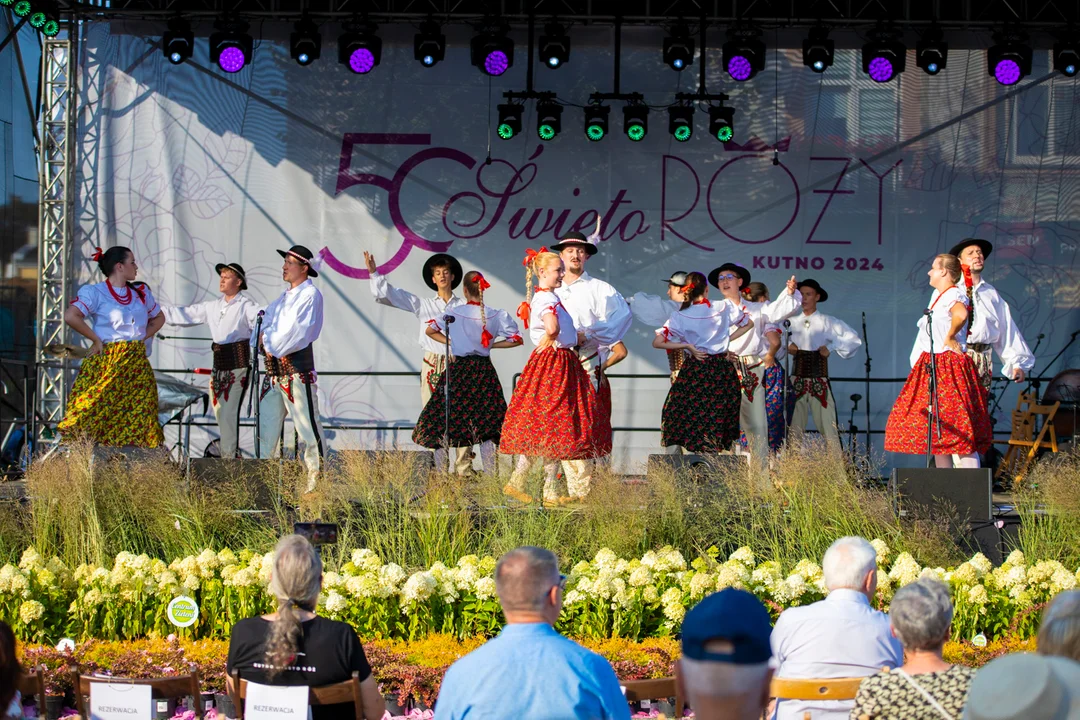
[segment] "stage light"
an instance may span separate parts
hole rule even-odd
[[[932,25],[917,44],[916,49],[916,57],[917,67],[923,69],[927,74],[936,75],[945,69],[947,63],[948,49],[948,43],[944,41],[942,32],[936,25]]]
[[[194,45],[194,36],[187,21],[180,17],[176,17],[169,20],[167,31],[163,33],[161,43],[163,53],[170,63],[177,65],[192,57]]]
[[[8,7],[14,4],[15,0],[0,0],[0,7]]]
[[[470,44],[471,63],[489,76],[502,76],[513,64],[513,43],[505,34],[505,28],[496,28],[490,31],[479,34],[473,38]]]
[[[40,11],[36,11],[29,15],[28,22],[32,28],[40,30],[43,27],[47,20],[45,13]]]
[[[414,37],[414,57],[425,67],[432,67],[445,58],[445,36],[437,22],[429,20],[420,24],[419,31]]]
[[[378,27],[374,24],[366,21],[357,21],[346,24],[346,32],[339,37],[338,44],[339,63],[344,65],[356,74],[366,74],[372,71],[380,62],[381,58],[382,40],[376,33]]]
[[[752,79],[758,72],[764,70],[766,49],[764,44],[760,39],[760,30],[753,28],[734,28],[728,31],[729,40],[722,47],[723,66],[732,79],[742,82]]]
[[[12,12],[19,17],[25,17],[31,13],[32,9],[31,3],[27,0],[20,0],[12,6]]]
[[[680,142],[687,142],[692,136],[693,132],[694,110],[693,106],[685,105],[676,105],[668,108],[669,119],[668,124],[668,130],[674,139]]]
[[[553,101],[539,101],[536,106],[537,114],[537,134],[540,139],[548,142],[558,135],[561,130],[561,115],[563,110],[562,106]]]
[[[734,109],[721,105],[719,106],[711,106],[709,109],[709,131],[711,135],[721,142],[726,143],[733,139],[734,121],[733,123]]]
[[[217,22],[214,26],[220,31],[209,35],[210,61],[217,64],[223,71],[231,73],[238,72],[251,62],[253,50],[253,40],[247,32],[248,26],[246,22],[233,19],[224,19]]]
[[[50,19],[48,19],[41,30],[42,34],[51,37],[56,36],[59,32],[60,27],[58,21]]]
[[[569,60],[570,48],[570,39],[560,24],[556,22],[552,22],[546,25],[544,33],[539,40],[539,57],[548,67],[554,69],[560,67]]]
[[[863,70],[874,82],[883,83],[890,81],[906,69],[906,46],[899,40],[895,31],[878,28],[871,32],[871,41],[864,45],[862,51],[862,64]]]
[[[642,104],[629,104],[623,108],[624,120],[624,132],[630,140],[637,142],[642,141],[647,134],[648,128],[648,107]]]
[[[686,24],[679,24],[673,28],[669,37],[664,39],[663,50],[663,61],[675,70],[680,72],[693,62],[695,45]]]
[[[1075,37],[1068,37],[1054,44],[1053,51],[1054,69],[1060,72],[1067,77],[1074,77],[1080,69],[1080,48]]]
[[[512,104],[502,104],[497,107],[499,118],[497,129],[497,133],[501,139],[508,140],[520,133],[522,128],[522,122],[523,106],[519,104],[510,103]]]
[[[589,140],[594,142],[602,140],[606,135],[609,129],[609,119],[610,107],[603,105],[591,105],[585,108],[585,132],[586,136]]]
[[[294,30],[290,36],[290,56],[302,67],[310,64],[321,56],[321,36],[315,23],[306,18],[302,18],[294,24]]]
[[[835,53],[835,42],[828,37],[829,33],[827,28],[819,26],[811,29],[808,38],[803,41],[803,63],[817,73],[822,73],[833,64]]]
[[[1025,38],[1021,33],[1013,32],[1001,32],[994,35],[995,45],[989,48],[987,52],[988,73],[996,79],[998,83],[1008,86],[1016,84],[1024,77],[1031,73],[1032,53],[1031,47],[1024,42]]]

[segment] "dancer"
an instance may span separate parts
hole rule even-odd
[[[843,359],[850,358],[863,343],[852,328],[838,319],[817,311],[818,304],[828,301],[828,294],[815,279],[805,279],[797,284],[802,296],[802,316],[791,320],[790,336],[791,342],[787,349],[793,356],[792,385],[796,398],[789,429],[793,432],[801,433],[806,431],[808,415],[812,416],[819,433],[835,448],[840,448],[835,401],[831,392],[828,369],[828,358],[833,352]]]
[[[219,264],[214,267],[219,276],[219,291],[223,294],[217,299],[184,307],[163,306],[166,323],[179,327],[191,327],[203,324],[208,325],[212,337],[213,373],[210,383],[212,404],[219,428],[220,438],[220,454],[222,458],[239,457],[238,438],[240,413],[248,383],[251,337],[255,327],[259,305],[241,292],[247,289],[245,270],[237,263]]]
[[[640,291],[630,298],[629,302],[634,317],[639,321],[651,327],[664,324],[672,313],[679,309],[686,298],[684,288],[687,282],[688,273],[684,271],[675,271],[666,282],[667,288],[667,299]],[[670,382],[674,383],[686,356],[684,350],[667,350],[670,375]]]
[[[376,261],[370,252],[364,251],[364,257],[371,282],[371,291],[377,303],[410,312],[419,320],[419,343],[423,351],[420,386],[422,408],[426,406],[437,384],[446,362],[445,348],[427,334],[428,320],[441,317],[451,310],[465,305],[466,301],[453,293],[463,279],[463,271],[460,262],[451,255],[440,253],[434,254],[425,261],[422,272],[422,278],[425,284],[437,294],[433,297],[420,297],[390,284],[385,277],[378,272]],[[462,475],[472,468],[472,457],[468,447],[454,448],[455,458],[455,472]],[[442,448],[435,451],[435,465],[440,468],[446,466]]]
[[[525,482],[533,458],[540,458],[545,474],[543,497],[545,504],[560,505],[583,499],[590,489],[583,475],[568,473],[566,477],[568,494],[561,495],[555,485],[558,461],[602,457],[611,451],[611,424],[598,405],[597,393],[573,348],[578,342],[578,333],[570,316],[554,292],[562,284],[565,271],[561,257],[542,248],[537,252],[530,249],[525,257],[527,300],[518,311],[527,317],[526,327],[536,348],[530,356],[513,393],[504,421],[500,452],[520,455],[514,472],[503,493],[522,502],[532,502],[534,498],[526,493]],[[532,281],[535,275],[538,287],[534,295]]]
[[[918,332],[911,356],[912,369],[887,421],[885,447],[886,451],[910,454],[921,454],[927,451],[928,430],[936,468],[952,467],[952,455],[960,455],[959,467],[976,468],[980,466],[979,453],[988,450],[992,441],[992,430],[980,387],[974,362],[965,354],[969,314],[968,296],[957,285],[962,276],[961,262],[952,254],[936,255],[929,273],[929,283],[934,289],[927,315],[922,315],[917,324]],[[932,376],[931,361],[937,378],[936,401],[930,388]],[[933,355],[931,360],[931,339],[926,328],[929,318]]]
[[[66,310],[64,316],[65,323],[92,343],[75,379],[65,415],[57,427],[60,431],[91,440],[96,445],[156,448],[165,440],[158,418],[158,396],[155,378],[147,357],[146,341],[161,329],[165,319],[148,286],[136,282],[138,267],[131,251],[127,247],[114,246],[105,251],[98,247],[92,257],[106,280],[100,283],[84,286]]]
[[[776,323],[767,323],[764,328],[765,350],[761,360],[764,371],[763,383],[765,394],[765,406],[768,430],[768,443],[771,451],[779,451],[786,436],[788,409],[784,407],[786,377],[783,362],[786,352],[782,345],[782,327]],[[769,291],[766,285],[760,282],[751,282],[748,287],[750,301],[768,303],[770,299]],[[794,400],[793,394],[789,399]]]
[[[767,324],[776,324],[798,313],[802,297],[797,289],[794,275],[787,281],[786,288],[775,301],[768,303],[751,301],[746,294],[751,281],[751,274],[746,268],[734,263],[726,263],[710,272],[708,281],[723,293],[723,297],[749,314],[754,323],[752,331],[732,341],[730,351],[737,355],[736,368],[740,378],[742,394],[740,409],[741,428],[746,434],[751,459],[760,471],[766,470],[768,461],[768,425],[766,409],[766,392],[764,388],[765,367],[763,357],[768,352],[764,332]]]
[[[493,475],[497,474],[496,456],[507,406],[498,375],[490,359],[490,350],[519,347],[523,342],[517,325],[506,311],[484,305],[483,294],[490,286],[481,273],[472,271],[464,275],[463,289],[467,303],[449,310],[443,315],[429,320],[428,336],[445,346],[448,334],[451,354],[451,367],[441,374],[429,400],[422,410],[412,436],[414,443],[427,448],[445,447],[444,433],[448,434],[451,447],[468,447],[479,445],[484,472]],[[449,391],[449,420],[447,424],[445,386],[448,376],[450,380]],[[454,318],[449,325],[444,319],[445,315]]]
[[[304,445],[303,460],[308,472],[306,494],[315,490],[323,453],[323,434],[319,416],[317,378],[314,361],[313,344],[319,337],[323,322],[323,296],[310,280],[319,276],[311,252],[305,246],[295,245],[287,251],[276,251],[284,258],[283,280],[291,286],[266,308],[261,333],[261,349],[265,353],[266,371],[260,392],[260,415],[259,434],[260,457],[269,458],[277,453],[286,414],[291,418],[299,438]]]
[[[1025,341],[1018,326],[1014,323],[1009,306],[994,287],[981,278],[986,261],[993,249],[992,243],[978,238],[967,238],[953,247],[949,252],[969,268],[973,285],[966,290],[971,303],[969,323],[970,329],[967,346],[967,354],[975,364],[986,403],[989,404],[991,381],[993,374],[992,351],[996,351],[1002,362],[1002,375],[1019,384],[1034,367],[1035,358]]]
[[[659,349],[685,351],[690,354],[670,389],[662,411],[661,446],[679,446],[687,451],[715,453],[728,449],[739,437],[740,387],[734,365],[728,357],[729,343],[745,335],[752,330],[754,323],[750,315],[737,305],[726,300],[712,302],[708,301],[708,286],[704,274],[691,272],[683,289],[687,298],[682,305],[656,333],[652,345]]]

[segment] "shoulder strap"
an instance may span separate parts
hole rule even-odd
[[[955,720],[936,699],[907,673],[899,668],[894,671],[907,681],[945,720]]]

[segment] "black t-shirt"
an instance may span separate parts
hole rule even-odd
[[[227,662],[227,673],[238,670],[242,679],[268,685],[317,687],[348,680],[354,671],[358,671],[360,682],[371,676],[371,670],[356,632],[349,624],[316,616],[311,620],[302,623],[302,637],[299,641],[298,653],[293,663],[270,680],[266,675],[265,643],[273,623],[260,617],[241,620],[233,627]],[[311,707],[313,720],[331,720],[355,718],[352,702],[338,705]]]

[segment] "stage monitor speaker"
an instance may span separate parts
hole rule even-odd
[[[966,519],[970,524],[986,523],[992,520],[992,471],[988,468],[895,468],[890,476],[890,490],[897,515],[903,515],[914,507],[934,508],[945,504],[954,506],[961,520]]]
[[[725,474],[735,472],[746,472],[749,466],[747,456],[727,454],[723,455],[715,454],[706,455],[692,454],[650,454],[648,458],[647,475],[666,469],[672,470],[678,475],[695,477],[699,478],[711,474]]]

